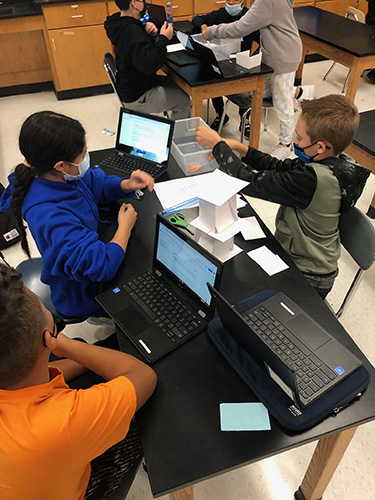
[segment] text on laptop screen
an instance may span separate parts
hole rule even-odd
[[[122,113],[121,126],[119,136],[119,144],[124,148],[126,148],[128,153],[134,156],[155,162],[156,163],[161,163],[167,160],[169,155],[168,141],[171,124],[145,117],[134,115],[130,113]]]
[[[205,303],[209,305],[211,302],[211,297],[206,283],[209,282],[213,287],[217,272],[217,268],[211,261],[207,259],[185,241],[160,222],[159,227],[158,242],[156,254],[156,259],[168,269],[182,282],[187,286]]]

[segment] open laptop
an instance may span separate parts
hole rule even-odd
[[[213,301],[222,322],[229,334],[263,366],[271,377],[297,405],[301,408],[311,403],[362,365],[361,361],[320,326],[281,291],[240,315],[215,288],[208,284]]]
[[[187,34],[177,30],[176,34],[177,38],[184,48],[185,49],[173,52],[168,52],[166,59],[171,62],[179,66],[183,66],[197,63],[199,60],[195,53],[194,48],[192,44],[190,35]]]
[[[169,221],[158,214],[156,220],[156,231],[152,269],[124,283],[102,293],[96,299],[112,318],[128,338],[151,364],[155,361],[185,342],[207,327],[208,321],[212,318],[214,310],[207,285],[207,281],[213,286],[218,286],[222,275],[223,264],[181,230],[172,225]]]
[[[195,53],[202,63],[212,67],[213,70],[225,78],[235,77],[250,72],[247,68],[238,65],[234,59],[225,59],[218,61],[214,51],[207,45],[203,45],[203,44],[191,38],[191,42],[194,49]]]
[[[174,121],[161,117],[127,109],[121,107],[119,117],[116,140],[116,152],[100,162],[99,166],[103,168],[107,174],[112,174],[120,176],[129,176],[134,170],[139,169],[143,170],[150,174],[155,179],[159,177],[167,170],[174,127]]]

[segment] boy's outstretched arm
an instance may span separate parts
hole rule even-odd
[[[95,345],[87,344],[71,339],[60,333],[57,338],[52,337],[49,332],[45,332],[45,341],[47,348],[57,356],[68,358],[74,362],[96,373],[107,380],[111,380],[119,376],[125,376],[133,383],[137,396],[137,410],[145,403],[155,389],[157,378],[155,372],[148,365],[128,354]]]

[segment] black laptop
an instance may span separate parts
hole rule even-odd
[[[194,49],[195,53],[202,63],[212,67],[213,70],[225,78],[229,78],[233,77],[240,76],[249,72],[250,71],[246,68],[237,64],[234,59],[230,58],[218,61],[214,51],[207,45],[204,45],[191,38],[191,42]]]
[[[156,229],[153,262],[153,268],[124,283],[102,293],[96,299],[112,318],[128,338],[151,364],[160,358],[205,329],[214,312],[210,293],[207,286],[207,282],[214,286],[219,286],[223,264],[181,230],[172,225],[169,221],[158,214],[156,220]]]
[[[171,62],[179,66],[184,66],[192,64],[196,64],[199,60],[195,53],[193,45],[192,46],[191,36],[187,34],[180,31],[176,31],[176,36],[180,43],[181,43],[185,49],[173,52],[168,52],[166,57],[167,61]]]
[[[150,174],[155,179],[159,177],[167,170],[174,127],[174,121],[161,117],[127,109],[121,107],[119,117],[116,140],[116,152],[111,155],[100,162],[99,166],[108,174],[112,174],[120,176],[130,176],[132,172],[137,169],[143,170]]]
[[[208,284],[213,301],[222,322],[229,334],[244,348],[263,365],[272,378],[300,408],[307,406],[362,365],[361,361],[320,326],[289,298],[284,294],[280,292],[240,315],[215,288]]]

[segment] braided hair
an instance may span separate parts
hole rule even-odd
[[[29,189],[35,177],[41,176],[47,172],[52,170],[59,161],[73,162],[82,152],[85,146],[85,132],[81,124],[76,120],[61,114],[50,111],[41,111],[33,114],[26,119],[22,126],[19,137],[19,148],[25,159],[25,163],[19,164],[15,169],[15,178],[11,204],[11,209],[16,218],[20,228],[22,248],[29,258],[31,257],[24,224],[22,217],[22,205]]]

